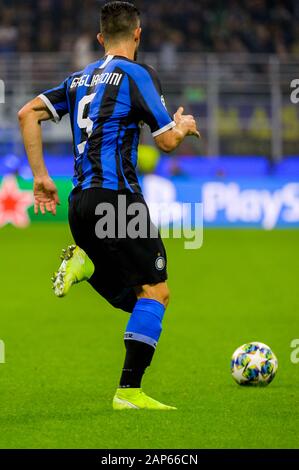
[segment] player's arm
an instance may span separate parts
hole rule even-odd
[[[176,149],[187,136],[194,136],[200,139],[200,134],[197,128],[196,121],[192,115],[183,115],[184,109],[183,107],[180,107],[174,115],[174,121],[176,125],[171,129],[155,137],[155,142],[159,149],[167,153],[172,151]]]
[[[172,118],[167,111],[163,94],[161,84],[155,70],[151,67],[138,65],[135,69],[133,78],[131,76],[132,96],[132,102],[139,112],[140,119],[149,125],[156,144],[163,152],[170,152],[176,148],[184,139],[187,135],[192,135],[201,137],[197,129],[195,120],[193,116],[183,114],[183,109],[181,106]]]
[[[67,92],[67,79],[58,86],[45,92],[25,105],[19,112],[19,121],[25,147],[34,178],[35,214],[39,210],[44,214],[47,210],[54,215],[56,214],[56,207],[59,202],[57,190],[55,185],[48,173],[43,157],[41,123],[50,119],[58,123],[63,116],[68,113]]]
[[[39,209],[44,215],[46,210],[54,215],[56,214],[56,205],[59,204],[57,189],[53,181],[49,176],[43,157],[41,122],[52,119],[52,114],[41,98],[38,97],[27,103],[19,112],[18,116],[22,135],[28,159],[34,178],[34,195],[35,201],[34,208],[36,215]]]

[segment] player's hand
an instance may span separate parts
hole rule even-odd
[[[197,128],[197,125],[194,116],[190,115],[184,115],[184,108],[181,106],[174,115],[174,120],[178,126],[182,128],[188,136],[195,136],[200,139],[200,134]]]
[[[48,176],[41,177],[36,177],[34,180],[34,210],[35,214],[38,214],[39,209],[42,214],[46,214],[46,211],[56,215],[56,206],[60,204],[57,189],[52,179]]]

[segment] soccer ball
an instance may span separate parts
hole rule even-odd
[[[234,380],[240,385],[264,386],[269,384],[274,378],[276,374],[278,366],[278,362],[276,357],[272,350],[265,344],[258,342],[253,342],[242,345],[234,353],[231,362],[231,372]]]

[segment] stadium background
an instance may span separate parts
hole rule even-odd
[[[299,441],[295,423],[298,418],[298,367],[290,361],[290,343],[298,334],[298,304],[299,150],[299,105],[291,97],[291,82],[299,77],[299,5],[297,1],[235,0],[141,1],[134,2],[142,9],[143,41],[139,59],[158,69],[170,112],[183,103],[187,112],[195,114],[202,136],[201,142],[189,138],[172,156],[160,155],[153,149],[150,134],[144,130],[140,152],[140,171],[148,201],[174,203],[204,201],[204,246],[196,252],[184,251],[182,240],[167,240],[172,301],[158,355],[145,380],[147,391],[180,407],[175,416],[139,415],[115,416],[109,408],[123,355],[121,336],[127,316],[114,311],[86,286],[81,286],[62,302],[55,299],[50,290],[49,278],[57,266],[59,250],[71,240],[66,222],[68,193],[71,187],[72,161],[71,138],[66,117],[58,126],[48,122],[43,128],[45,156],[51,174],[57,182],[62,203],[57,216],[34,217],[32,206],[31,177],[18,129],[16,112],[25,102],[42,91],[57,84],[73,71],[96,59],[99,53],[95,39],[98,29],[100,0],[1,1],[0,5],[0,77],[5,88],[5,100],[0,98],[0,206],[1,298],[0,337],[6,345],[6,364],[0,364],[1,402],[1,428],[0,447],[181,447],[298,447]],[[237,346],[252,339],[269,343],[277,354],[280,366],[278,376],[269,388],[262,390],[241,389],[232,383],[229,371],[229,357]]]

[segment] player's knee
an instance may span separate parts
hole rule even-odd
[[[166,309],[168,307],[170,299],[170,292],[168,286],[165,284],[161,292],[161,301],[162,302]]]
[[[137,294],[138,298],[147,298],[155,300],[161,303],[165,306],[165,308],[168,306],[170,297],[170,292],[168,287],[166,283],[162,283],[158,284],[152,285],[147,285],[143,286],[139,289],[138,290]]]

